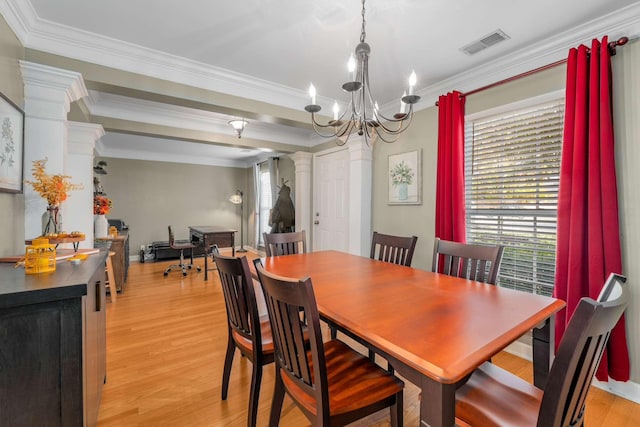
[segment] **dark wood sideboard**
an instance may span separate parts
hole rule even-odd
[[[56,271],[27,276],[23,268],[16,268],[11,264],[0,264],[0,415],[0,424],[14,427],[31,426],[96,426],[102,390],[106,377],[106,365],[105,264],[107,253],[103,251],[89,257],[79,265],[64,261],[58,262]]]

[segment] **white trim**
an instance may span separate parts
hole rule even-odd
[[[29,1],[9,0],[0,0],[0,10],[10,26],[25,47],[36,49],[80,60],[202,88],[257,100],[298,110],[308,100],[304,90],[289,87],[169,54],[48,21],[38,17]],[[640,3],[636,3],[551,37],[514,54],[507,55],[483,65],[463,72],[422,89],[416,93],[424,98],[416,107],[416,111],[431,107],[439,95],[454,88],[464,92],[565,58],[569,49],[596,37],[607,34],[613,39],[624,35],[632,37],[640,34]],[[320,105],[331,105],[332,99],[318,99]],[[392,107],[393,101],[382,106],[382,111]]]
[[[530,46],[525,49],[463,72],[422,89],[416,92],[423,98],[415,107],[416,111],[431,107],[440,95],[454,89],[465,92],[517,75],[566,58],[570,49],[595,38],[599,38],[606,34],[612,40],[626,35],[631,39],[640,35],[640,1],[599,18],[570,29]],[[387,107],[386,103],[383,108]]]
[[[640,384],[632,381],[625,382],[621,382],[611,379],[607,382],[601,382],[594,378],[592,385],[610,393],[632,401],[640,405]]]
[[[228,122],[231,118],[235,117],[214,112],[167,104],[119,95],[90,91],[88,96],[84,101],[90,113],[94,116],[106,117],[137,122],[216,133],[235,137],[235,132]],[[242,137],[305,147],[310,147],[317,144],[313,131],[250,120],[243,133]]]
[[[520,109],[563,99],[565,98],[565,90],[556,90],[548,93],[502,105],[496,107],[470,114],[465,115],[465,121],[471,121],[505,113]]]

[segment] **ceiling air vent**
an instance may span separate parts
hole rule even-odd
[[[481,38],[481,39],[471,43],[461,48],[464,53],[468,55],[472,55],[505,40],[511,38],[505,33],[501,30],[497,30],[493,32]]]

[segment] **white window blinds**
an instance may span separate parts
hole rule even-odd
[[[467,121],[465,125],[465,183],[467,239],[469,243],[500,244],[505,247],[497,285],[538,294],[551,295],[554,283],[557,212],[557,203],[564,108],[564,100],[558,100],[496,115]]]

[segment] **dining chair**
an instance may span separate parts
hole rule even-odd
[[[432,271],[458,277],[492,284],[496,284],[497,277],[503,253],[503,246],[499,245],[493,246],[461,243],[435,238],[432,266]]]
[[[389,263],[406,266],[410,267],[418,237],[416,236],[406,237],[383,234],[375,231],[373,233],[370,255],[370,258]],[[333,339],[337,338],[337,330],[334,326],[330,325],[330,334]],[[375,361],[375,352],[369,348],[368,352],[370,360]],[[393,373],[393,369],[389,363],[388,371]]]
[[[270,274],[256,261],[256,270],[264,292],[274,337],[276,367],[275,384],[269,426],[278,426],[285,393],[289,395],[314,426],[342,426],[385,408],[390,407],[392,426],[403,425],[403,382],[385,371],[339,340],[322,341],[319,314],[310,277],[298,280]],[[308,332],[309,342],[305,343],[304,332]]]
[[[417,236],[405,237],[384,234],[373,231],[370,258],[399,265],[410,266],[412,261],[413,256],[418,237]]]
[[[228,341],[223,371],[222,394],[222,400],[227,400],[229,381],[235,350],[239,349],[241,354],[252,362],[252,372],[247,425],[251,427],[256,425],[259,398],[263,366],[274,362],[274,346],[268,316],[259,316],[252,276],[246,256],[237,258],[221,256],[215,244],[211,251],[219,273],[227,313],[228,329]]]
[[[560,344],[543,391],[518,377],[490,363],[484,363],[471,376],[467,383],[456,391],[456,418],[471,425],[494,426],[583,426],[584,420],[585,400],[611,331],[622,315],[628,303],[629,293],[625,277],[611,273],[605,284],[597,301],[590,298],[582,298],[572,316]]]
[[[298,232],[282,233],[263,233],[263,236],[265,244],[266,255],[267,257],[302,253],[306,253],[306,234],[304,230]]]
[[[187,276],[187,270],[193,268],[195,264],[186,264],[184,260],[184,249],[191,249],[191,260],[193,260],[193,250],[196,246],[192,242],[180,243],[176,242],[173,231],[171,226],[168,226],[169,240],[169,244],[170,248],[180,251],[180,259],[179,264],[170,265],[164,272],[165,278],[174,267],[181,269],[183,276]],[[198,272],[202,271],[201,270],[200,266],[195,266]]]

